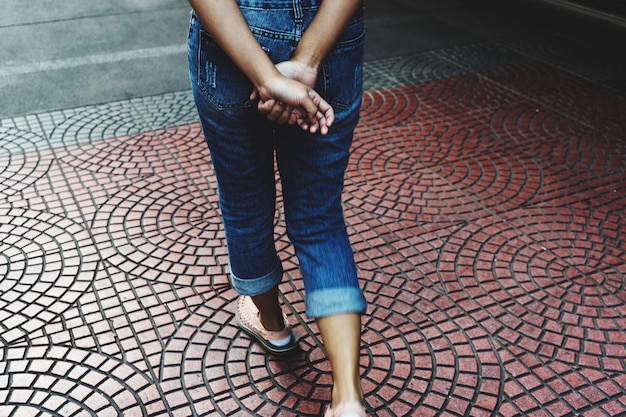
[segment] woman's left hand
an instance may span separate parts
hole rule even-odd
[[[303,129],[314,133],[318,131],[322,134],[326,134],[334,119],[334,112],[332,108],[313,88],[316,82],[317,76],[317,70],[294,60],[280,62],[275,66],[281,74],[291,80],[299,82],[308,88],[307,93],[317,109],[314,115],[310,112],[311,106],[308,111],[301,106],[294,105],[292,101],[296,97],[290,97],[287,101],[274,97],[264,100],[258,90],[253,91],[251,95],[251,100],[260,99],[257,106],[260,113],[264,114],[268,119],[279,124],[297,124]]]

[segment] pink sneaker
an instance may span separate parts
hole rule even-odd
[[[268,352],[278,356],[287,355],[299,348],[297,336],[292,330],[285,316],[285,327],[279,331],[270,331],[264,328],[260,320],[259,311],[250,296],[240,296],[237,302],[236,317],[237,322],[240,328],[263,346]],[[284,346],[278,346],[271,343],[270,340],[277,340],[284,339],[290,337],[290,342]]]

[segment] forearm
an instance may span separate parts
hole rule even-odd
[[[204,27],[215,40],[220,47],[251,81],[256,89],[262,90],[267,80],[277,75],[278,71],[275,66],[261,48],[248,26],[235,1],[236,0],[188,0]]]
[[[318,70],[327,55],[333,48],[344,30],[362,3],[362,0],[323,0],[313,20],[304,33],[292,58],[308,67]]]

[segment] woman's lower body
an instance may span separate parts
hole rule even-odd
[[[220,203],[227,240],[232,285],[240,294],[250,297],[258,309],[261,323],[268,331],[280,330],[284,323],[277,296],[277,288],[282,279],[283,271],[274,244],[274,225],[276,205],[275,160],[280,176],[287,232],[298,258],[306,293],[306,313],[317,320],[334,373],[333,403],[362,399],[359,377],[360,315],[365,311],[366,303],[359,285],[355,264],[344,221],[341,199],[344,176],[354,129],[358,121],[362,92],[363,45],[364,38],[362,12],[351,22],[322,68],[315,89],[334,107],[336,120],[327,135],[311,134],[295,126],[276,126],[259,113],[249,97],[253,87],[244,75],[219,48],[194,15],[189,30],[189,68],[194,97],[218,182]],[[320,0],[240,0],[240,9],[260,44],[275,63],[289,60],[301,35],[315,14]]]

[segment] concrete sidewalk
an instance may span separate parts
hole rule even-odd
[[[100,103],[186,89],[189,85],[185,69],[186,62],[185,41],[189,11],[188,3],[180,0],[120,1],[69,0],[61,2],[6,0],[0,20],[0,118]]]
[[[61,2],[6,0],[0,18],[0,118],[4,118],[187,90],[189,85],[186,69],[185,41],[190,9],[187,2],[182,0],[124,0],[102,2],[93,0],[70,0]],[[483,1],[469,3],[461,0],[422,0],[418,2],[411,0],[369,0],[367,11],[368,42],[367,59],[372,60],[481,42],[534,32],[539,36],[546,31],[594,44],[612,42],[605,47],[609,51],[620,47],[619,28],[585,19],[534,2],[522,1]]]

